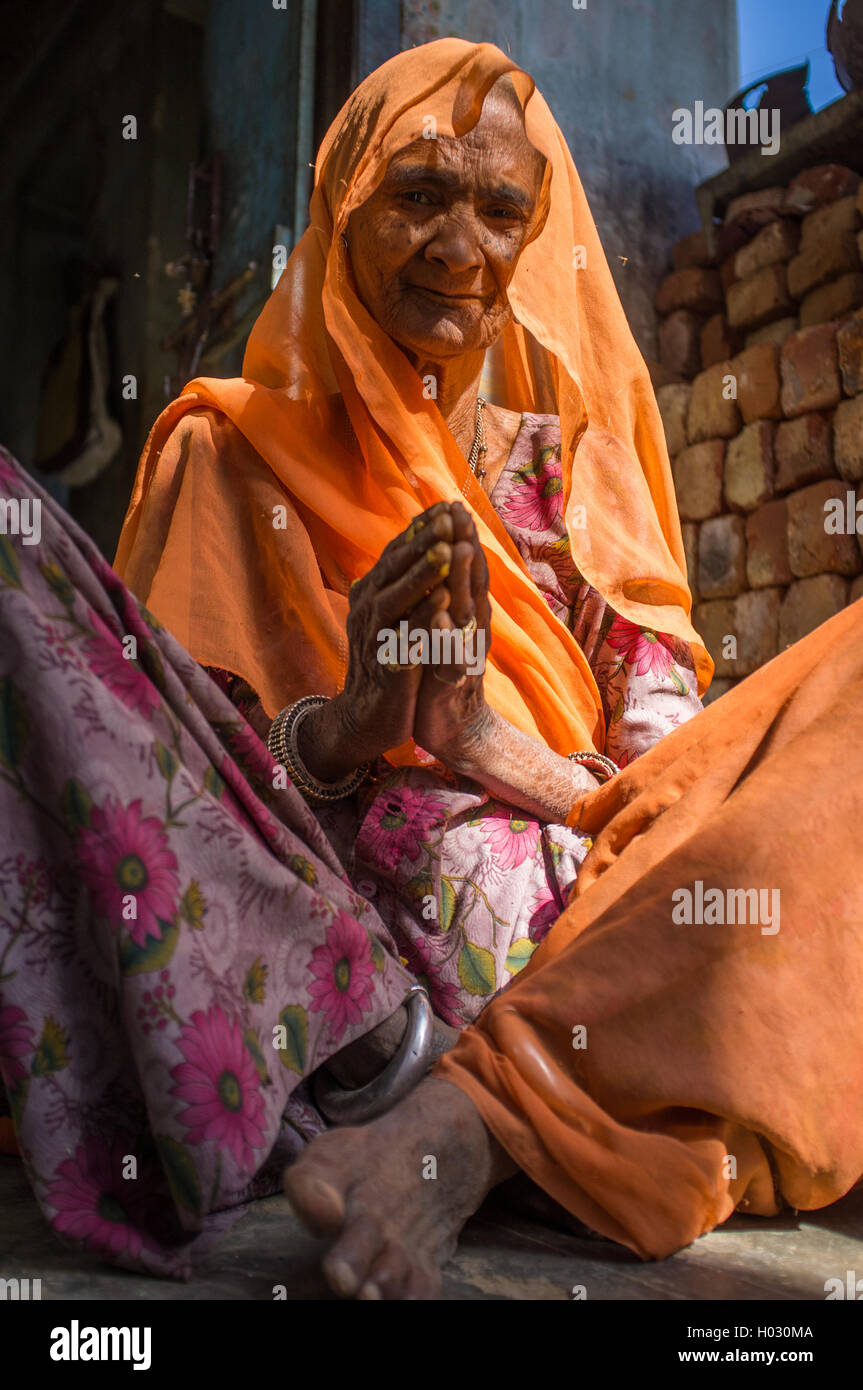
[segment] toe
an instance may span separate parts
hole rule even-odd
[[[386,1242],[384,1233],[378,1220],[366,1212],[347,1215],[340,1235],[325,1257],[323,1263],[324,1274],[332,1289],[342,1297],[354,1297],[368,1280],[369,1273],[376,1259],[381,1253]]]
[[[345,1209],[343,1196],[336,1186],[322,1177],[304,1162],[299,1161],[286,1169],[284,1175],[284,1192],[295,1213],[313,1234],[321,1236],[337,1234],[343,1225]]]
[[[416,1263],[411,1266],[399,1297],[404,1301],[425,1301],[439,1298],[441,1283],[439,1273],[423,1265]]]
[[[389,1240],[372,1264],[358,1295],[359,1299],[378,1299],[391,1300],[400,1299],[409,1274],[409,1265],[408,1258],[402,1246],[398,1242]]]

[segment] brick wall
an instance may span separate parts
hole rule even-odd
[[[863,593],[863,534],[856,534],[855,507],[863,498],[863,190],[858,174],[838,165],[821,165],[797,175],[789,185],[743,195],[729,204],[713,256],[701,231],[674,246],[674,267],[656,294],[663,384],[656,391],[671,456],[694,603],[694,620],[717,665],[709,698],[714,698]]]

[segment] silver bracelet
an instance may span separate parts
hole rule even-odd
[[[326,803],[342,799],[353,793],[364,782],[369,770],[369,763],[364,763],[352,773],[335,783],[323,783],[310,773],[301,759],[298,748],[298,731],[303,721],[312,710],[329,702],[329,696],[311,695],[302,698],[280,712],[272,722],[267,739],[268,748],[277,764],[284,767],[289,774],[292,782],[306,799],[313,803]]]
[[[568,755],[569,760],[586,767],[604,783],[620,771],[618,765],[605,755],[591,751],[573,752]]]
[[[341,1087],[323,1065],[314,1073],[311,1089],[313,1104],[331,1125],[355,1125],[365,1123],[390,1110],[412,1090],[428,1072],[432,1061],[434,1026],[434,1016],[427,991],[423,986],[414,985],[406,997],[408,1021],[404,1036],[397,1051],[381,1073],[365,1085],[352,1089]]]

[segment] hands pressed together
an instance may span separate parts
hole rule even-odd
[[[359,766],[411,740],[448,767],[481,783],[494,795],[548,821],[564,820],[576,799],[600,785],[593,774],[515,728],[485,702],[482,669],[491,644],[488,566],[472,518],[462,502],[439,502],[420,515],[388,545],[374,567],[351,587],[348,621],[349,663],[344,690],[304,720],[299,751],[312,774],[324,781],[338,781]],[[427,633],[429,649],[421,662],[392,661],[385,648],[384,633],[397,633],[403,621],[409,634]],[[433,643],[432,636],[468,628],[463,652],[449,640]]]
[[[487,565],[472,518],[461,502],[440,502],[418,516],[404,532],[389,544],[374,567],[351,587],[348,623],[349,665],[344,691],[333,701],[348,741],[364,762],[410,739],[446,764],[480,742],[488,714],[476,653],[487,653],[490,643],[490,610]],[[398,631],[401,622],[414,637],[419,630],[429,634],[424,662],[411,665],[386,662],[381,633]],[[448,641],[432,643],[432,633],[470,629],[463,653]]]

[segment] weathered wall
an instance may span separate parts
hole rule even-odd
[[[44,32],[13,103],[3,114],[3,158],[0,162],[0,312],[5,330],[0,340],[0,437],[30,468],[36,438],[41,375],[52,346],[65,327],[63,264],[68,254],[81,254],[100,270],[117,276],[120,287],[108,315],[111,374],[108,408],[123,430],[122,450],[108,470],[89,486],[70,491],[43,479],[108,554],[112,556],[143,440],[165,400],[164,377],[174,363],[160,348],[161,335],[177,321],[176,282],[164,277],[163,263],[184,253],[186,172],[197,148],[200,96],[197,84],[201,35],[199,28],[145,0],[131,0],[120,9],[107,8],[98,0],[88,0],[69,10],[68,22],[52,36]],[[137,399],[123,400],[120,380],[128,373],[137,377]],[[122,139],[123,117],[137,117],[137,140]]]
[[[208,153],[219,150],[224,156],[223,214],[213,283],[224,286],[253,259],[261,263],[264,288],[269,285],[269,266],[276,223],[292,223],[297,169],[297,97],[299,81],[299,30],[294,12],[300,4],[277,10],[270,4],[237,4],[235,0],[212,0],[206,30],[202,76],[203,94],[203,144]]]
[[[672,111],[701,99],[708,106],[723,106],[735,91],[737,79],[736,0],[715,0],[707,6],[687,0],[586,0],[586,8],[575,10],[569,0],[526,3],[522,0],[441,0],[440,4],[403,0],[403,47],[448,35],[496,43],[532,74],[560,124],[578,167],[630,324],[646,357],[656,357],[655,323],[652,302],[656,284],[665,269],[670,244],[697,225],[693,190],[696,184],[725,165],[724,150],[708,146],[683,146],[672,143]]]

